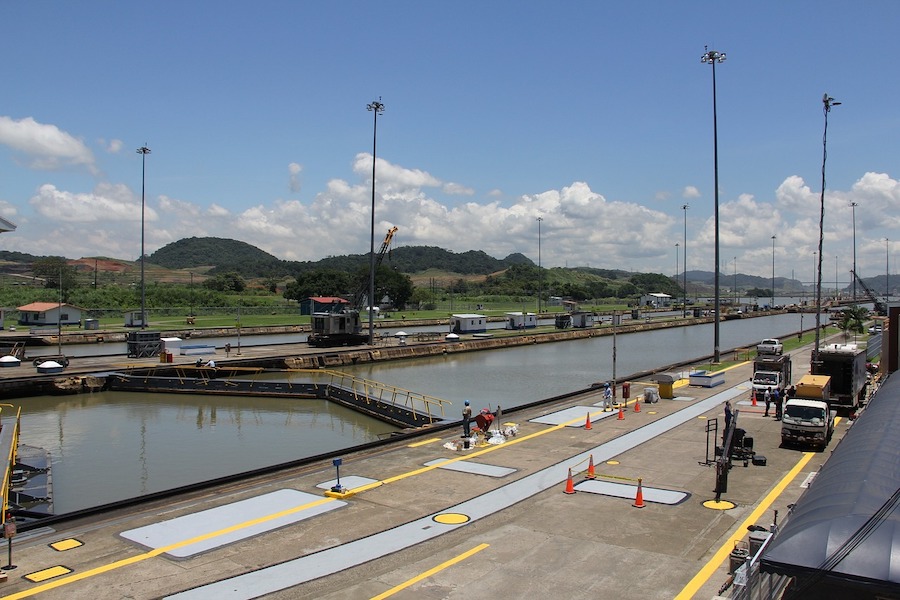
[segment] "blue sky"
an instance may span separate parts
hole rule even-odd
[[[0,214],[19,228],[0,237],[0,249],[46,254],[134,259],[140,255],[141,157],[134,151],[146,143],[146,251],[192,235],[240,239],[285,259],[304,260],[369,251],[373,116],[365,105],[380,98],[386,110],[377,120],[376,239],[396,224],[398,245],[434,245],[456,251],[481,249],[498,258],[518,251],[538,262],[538,216],[542,266],[587,266],[673,274],[682,266],[687,209],[687,269],[713,270],[712,68],[699,62],[705,46],[728,54],[716,68],[721,270],[771,277],[774,240],[776,276],[811,281],[817,245],[825,91],[841,103],[829,115],[823,279],[847,281],[852,263],[855,201],[857,266],[863,277],[883,274],[899,240],[900,116],[897,110],[900,3],[819,1],[734,3],[668,2],[257,2],[89,2],[4,2],[0,10]]]

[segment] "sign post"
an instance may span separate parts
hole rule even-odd
[[[7,539],[8,543],[8,564],[2,567],[3,570],[12,570],[18,567],[12,563],[12,539],[16,534],[16,524],[14,518],[10,517],[4,524],[4,535]]]

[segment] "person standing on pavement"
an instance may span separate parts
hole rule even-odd
[[[462,411],[463,419],[463,437],[470,437],[470,423],[472,414],[472,410],[470,406],[470,402],[466,400]]]
[[[781,412],[781,394],[777,386],[773,391],[772,396],[772,400],[775,406],[775,415],[776,419],[780,418]]]
[[[612,392],[608,381],[605,385],[603,396],[603,408],[604,412],[608,410],[612,410],[612,406],[611,402],[612,398]]]
[[[723,434],[723,439],[727,434],[727,432],[730,426],[733,416],[732,407],[730,401],[726,401],[725,405],[724,414],[725,428]]]
[[[771,389],[770,387],[765,390],[764,394],[765,410],[764,416],[767,417],[769,416],[769,412],[772,399]]]

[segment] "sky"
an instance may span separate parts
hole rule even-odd
[[[900,53],[900,3],[893,1],[626,2],[590,1],[327,2],[270,0],[262,2],[119,1],[0,2],[0,215],[18,227],[0,236],[0,249],[73,258],[101,256],[130,260],[149,253],[182,238],[211,236],[245,241],[283,259],[312,261],[329,256],[368,253],[371,240],[373,148],[375,152],[375,247],[392,226],[398,227],[393,246],[435,246],[458,252],[480,249],[498,258],[519,252],[545,267],[588,267],[669,274],[715,268],[715,163],[717,158],[721,272],[786,277],[812,283],[816,266],[824,152],[827,147],[822,280],[849,283],[855,249],[857,271],[863,278],[894,272],[900,238],[900,84],[895,63]],[[727,55],[715,68],[715,114],[712,67],[700,60],[707,48]],[[838,102],[827,116],[827,146],[823,146],[825,93]],[[377,100],[385,107],[380,115],[366,108]]]

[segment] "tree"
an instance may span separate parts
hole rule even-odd
[[[246,288],[246,281],[235,271],[230,272],[218,275],[203,282],[203,286],[211,290],[229,292],[243,292]]]
[[[850,332],[863,334],[864,328],[864,323],[868,316],[868,310],[860,306],[852,306],[844,309],[841,314],[841,318],[838,324],[839,328],[843,331],[845,342],[849,337]]]
[[[63,257],[56,256],[52,256],[35,260],[32,266],[34,276],[44,280],[44,284],[45,288],[59,289],[64,302],[68,302],[69,295],[72,290],[77,287],[77,273],[76,269],[68,264],[67,260]]]
[[[320,269],[299,274],[294,282],[288,284],[283,293],[284,298],[300,301],[313,296],[345,296],[352,293],[351,277],[345,272],[331,269]]]
[[[773,290],[770,288],[766,289],[760,288],[752,288],[747,291],[745,295],[756,298],[773,298]]]
[[[376,271],[376,277],[375,296],[379,300],[386,295],[390,298],[393,305],[399,309],[403,309],[412,297],[414,288],[411,279],[406,275],[394,270],[387,266],[381,264]]]

